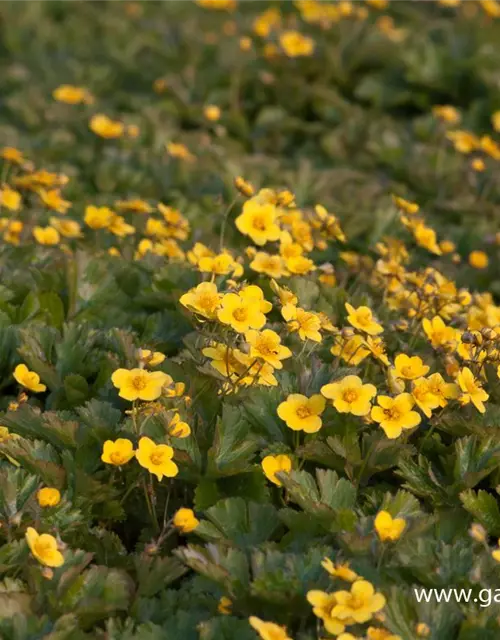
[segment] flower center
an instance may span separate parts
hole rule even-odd
[[[257,346],[257,350],[263,355],[275,355],[277,352],[273,340],[267,340],[264,338],[259,341]]]
[[[359,395],[357,390],[352,388],[344,391],[343,396],[343,400],[348,403],[352,403],[356,401],[358,399]]]
[[[199,306],[204,309],[207,310],[213,309],[217,304],[218,300],[217,296],[207,293],[200,295],[198,302]]]
[[[313,414],[312,413],[311,409],[306,405],[302,405],[298,407],[297,406],[296,414],[297,414],[299,418],[304,419],[309,417]]]
[[[244,307],[239,307],[235,309],[234,308],[233,314],[232,314],[236,321],[241,322],[245,321],[247,319],[248,313],[247,309]]]
[[[110,454],[110,458],[113,463],[118,465],[122,463],[123,461],[123,457],[121,453],[116,451]]]
[[[265,218],[261,216],[255,216],[252,222],[253,227],[257,230],[262,231],[264,231],[267,227],[267,226]]]
[[[154,452],[150,454],[150,460],[153,465],[161,465],[163,462],[163,453],[159,452]]]
[[[51,546],[50,542],[45,542],[38,540],[36,543],[36,549],[37,553],[41,556],[43,556],[49,552],[51,551]]]
[[[399,420],[401,416],[401,412],[395,407],[391,407],[391,408],[383,410],[384,414],[387,418],[389,420],[395,421]]]
[[[357,596],[351,596],[351,598],[349,602],[349,607],[352,609],[357,610],[362,608],[366,605],[364,599],[356,597]]]
[[[412,377],[413,375],[413,371],[412,367],[408,365],[409,366],[406,366],[402,367],[401,372],[405,377]]]
[[[137,375],[132,379],[132,383],[133,387],[137,390],[142,390],[146,388],[147,384],[145,377],[141,375]]]

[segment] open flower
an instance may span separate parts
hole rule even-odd
[[[403,429],[410,429],[421,423],[421,417],[417,412],[413,411],[414,401],[411,395],[407,393],[402,393],[393,398],[386,396],[378,396],[377,401],[379,406],[374,406],[371,411],[371,418],[376,422],[380,423],[380,426],[384,431],[388,438],[393,439],[401,435]]]
[[[447,349],[454,348],[458,341],[457,330],[452,327],[446,325],[440,316],[436,316],[431,320],[425,317],[422,321],[423,329],[433,348],[443,348]]]
[[[288,347],[282,345],[280,337],[277,333],[268,329],[266,329],[260,332],[253,330],[248,331],[245,335],[245,339],[250,346],[250,350],[249,354],[251,358],[260,358],[276,369],[282,369],[283,365],[281,361],[292,356],[292,353]]]
[[[168,425],[168,432],[170,436],[178,438],[184,438],[188,437],[191,433],[191,429],[189,425],[185,422],[181,420],[179,415],[180,414],[176,413]]]
[[[39,226],[35,226],[33,229],[33,235],[35,239],[39,244],[47,246],[53,246],[58,244],[60,240],[60,236],[58,231],[54,228],[50,226],[43,227]]]
[[[409,357],[407,354],[398,354],[395,359],[394,364],[396,372],[396,377],[411,380],[425,376],[429,372],[430,367],[424,364],[420,357],[416,356]]]
[[[291,459],[288,455],[282,454],[275,456],[269,455],[263,458],[261,465],[265,475],[271,482],[278,486],[282,486],[282,482],[276,477],[276,473],[281,472],[289,473],[292,468],[292,463]]]
[[[412,396],[417,406],[418,406],[427,418],[431,417],[432,411],[440,405],[440,399],[431,392],[428,380],[424,378],[419,378],[413,381],[412,392]]]
[[[149,437],[142,437],[139,441],[138,449],[135,453],[137,459],[140,465],[145,468],[157,477],[160,482],[164,476],[169,477],[175,477],[178,473],[178,467],[172,460],[174,453],[173,447],[163,444],[156,445]]]
[[[353,583],[350,591],[341,591],[333,592],[337,603],[333,608],[332,615],[343,621],[350,620],[349,624],[366,622],[372,618],[373,614],[381,610],[385,605],[386,601],[384,596],[380,593],[376,593],[372,584],[365,580],[358,580]]]
[[[261,204],[253,199],[245,202],[242,212],[235,220],[236,226],[241,233],[250,237],[255,244],[262,246],[268,242],[278,240],[281,232],[277,222],[277,212],[276,207],[272,204]]]
[[[163,386],[171,383],[172,379],[169,375],[162,372],[149,372],[143,369],[135,368],[130,370],[124,369],[118,369],[112,375],[111,379],[115,387],[119,389],[119,396],[130,401],[134,401],[138,399],[148,401],[156,400],[161,395]]]
[[[348,364],[355,366],[364,360],[370,353],[370,351],[365,340],[359,335],[353,335],[352,337],[345,339],[341,337],[337,340],[330,350],[333,355],[341,358]]]
[[[376,387],[371,384],[364,384],[358,376],[350,375],[336,382],[325,385],[321,388],[321,394],[327,398],[333,400],[333,406],[341,413],[351,413],[358,416],[363,416],[369,414],[371,407],[371,399],[376,395],[377,391]]]
[[[127,463],[134,457],[135,453],[132,442],[130,440],[123,438],[118,438],[116,441],[108,440],[104,442],[101,458],[103,462],[117,466],[121,466]]]
[[[287,399],[278,406],[277,411],[279,417],[284,420],[289,428],[295,431],[299,431],[303,430],[307,433],[313,433],[318,431],[322,425],[322,421],[320,417],[325,408],[326,401],[321,395],[317,394],[309,398],[300,394],[290,394]]]
[[[62,566],[64,563],[64,557],[57,547],[57,541],[51,534],[39,534],[33,527],[28,527],[26,534],[26,540],[33,556],[42,564],[48,567],[56,568]]]
[[[395,541],[400,538],[406,526],[406,521],[402,518],[395,518],[394,520],[389,512],[382,510],[377,515],[374,522],[374,526],[378,536],[381,541]]]
[[[345,307],[348,312],[347,321],[354,327],[370,335],[376,335],[383,332],[383,327],[375,321],[373,314],[370,308],[366,306],[362,306],[355,308],[348,303],[345,303]]]
[[[44,392],[46,390],[46,386],[40,383],[40,378],[38,374],[34,372],[29,371],[25,364],[19,364],[15,369],[13,375],[16,381],[23,386],[28,389],[36,393],[40,392]]]
[[[309,339],[315,342],[321,342],[322,339],[320,331],[321,325],[321,320],[315,313],[306,311],[303,309],[292,304],[286,304],[282,309],[282,315],[288,324],[288,329],[292,332],[298,332],[300,339],[304,341]]]
[[[215,284],[209,282],[205,282],[191,289],[180,298],[180,303],[191,311],[208,319],[212,320],[216,318],[216,313],[220,303],[220,295]]]
[[[230,325],[234,330],[240,333],[245,333],[252,329],[261,329],[266,322],[266,317],[261,311],[260,304],[257,300],[251,299],[240,294],[228,293],[223,296],[217,316],[220,322]]]
[[[307,600],[313,607],[313,611],[314,615],[322,620],[326,630],[331,634],[336,636],[342,633],[345,629],[346,624],[351,622],[341,620],[334,615],[333,611],[337,604],[337,601],[335,593],[328,593],[318,590],[312,590],[307,593]]]
[[[272,622],[266,622],[254,616],[250,616],[249,621],[250,625],[256,630],[262,640],[293,640],[288,635],[285,627],[280,626]]]
[[[189,533],[195,530],[200,523],[196,517],[192,509],[186,508],[181,508],[176,511],[173,517],[173,523],[176,528],[180,530],[181,533]]]
[[[358,574],[351,569],[349,563],[340,563],[334,564],[329,558],[325,557],[321,564],[323,568],[327,571],[330,576],[349,582],[353,582],[359,578]]]
[[[484,402],[489,399],[489,394],[482,388],[480,382],[476,380],[472,372],[469,368],[465,367],[458,373],[457,380],[459,386],[463,393],[459,398],[460,403],[464,405],[467,404],[472,403],[480,413],[484,413],[485,409]]]

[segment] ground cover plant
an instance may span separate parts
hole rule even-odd
[[[497,639],[500,635],[500,303],[498,207],[500,200],[500,4],[494,1],[386,2],[248,2],[201,0],[194,2],[3,2],[0,7],[0,388],[0,639],[219,640],[326,640]],[[456,589],[470,597],[417,598],[422,589]]]

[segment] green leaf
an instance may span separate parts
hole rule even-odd
[[[87,381],[80,374],[69,374],[64,379],[64,386],[66,397],[70,404],[71,405],[78,405],[83,404],[88,397],[89,393],[89,387]]]
[[[250,469],[249,461],[257,447],[257,443],[255,437],[251,435],[249,422],[243,418],[239,408],[229,405],[224,405],[222,417],[218,419],[215,434],[214,443],[208,452],[207,475],[213,477],[234,475]]]
[[[500,536],[500,510],[498,504],[498,500],[491,494],[483,490],[476,492],[472,490],[468,490],[461,493],[460,497],[465,509],[475,517],[486,529],[490,535],[496,536]]]
[[[63,303],[60,297],[53,291],[41,293],[38,295],[40,310],[45,311],[48,319],[48,323],[59,329],[61,329],[63,325],[65,317],[65,312]]]

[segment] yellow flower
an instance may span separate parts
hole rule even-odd
[[[117,466],[121,466],[127,463],[134,457],[135,453],[132,442],[128,439],[123,438],[119,438],[115,441],[109,440],[105,441],[103,445],[103,451],[101,457],[103,462]]]
[[[424,364],[420,357],[416,356],[409,357],[407,354],[400,354],[396,356],[394,363],[397,377],[409,380],[413,380],[417,378],[425,376],[429,371],[430,367]]]
[[[295,431],[299,431],[303,430],[307,433],[315,433],[322,427],[322,421],[320,417],[325,408],[326,401],[321,395],[317,394],[309,398],[300,394],[290,394],[285,401],[278,406],[277,411],[279,417],[284,420],[289,428]]]
[[[157,366],[163,362],[166,357],[163,353],[159,352],[153,352],[148,349],[139,349],[139,360],[143,362],[146,366],[153,367]]]
[[[65,214],[71,206],[71,202],[64,200],[61,195],[59,189],[53,189],[47,190],[43,189],[39,189],[38,194],[42,201],[48,208],[53,210],[61,214]]]
[[[197,4],[202,7],[207,9],[218,10],[224,10],[231,11],[235,9],[237,4],[235,0],[196,0]]]
[[[189,425],[185,422],[181,421],[180,417],[177,412],[169,423],[168,428],[168,432],[170,436],[178,438],[184,438],[188,437],[191,433],[191,429]]]
[[[420,222],[413,231],[415,239],[418,245],[426,249],[430,252],[436,255],[441,255],[442,252],[437,242],[436,232],[431,228]]]
[[[256,245],[262,246],[268,242],[278,240],[280,236],[280,229],[277,223],[277,211],[275,205],[270,203],[262,204],[254,199],[244,202],[242,213],[236,218],[235,223],[238,230],[244,235],[248,235]]]
[[[250,264],[250,268],[259,273],[263,273],[269,277],[278,279],[287,273],[282,257],[278,255],[272,255],[265,252],[257,252]]]
[[[361,623],[366,622],[372,618],[373,614],[381,610],[385,605],[386,601],[384,596],[380,593],[376,593],[372,584],[365,580],[358,580],[352,584],[350,591],[340,591],[334,592],[337,604],[333,607],[332,614],[335,617],[343,621],[354,621],[354,623]],[[347,623],[352,625],[352,622]]]
[[[383,327],[374,320],[371,309],[365,306],[361,306],[356,309],[348,303],[345,303],[345,307],[348,312],[347,321],[354,327],[371,335],[376,335],[383,332]]]
[[[69,238],[77,238],[82,236],[80,224],[78,222],[71,220],[61,220],[55,217],[51,217],[49,221],[51,226],[59,233],[64,237]]]
[[[261,465],[265,476],[273,483],[278,486],[282,486],[282,482],[276,477],[276,473],[281,472],[289,473],[292,468],[292,463],[291,458],[287,455],[282,454],[275,456],[269,455],[263,458]]]
[[[9,162],[20,165],[24,163],[25,160],[21,151],[13,147],[3,147],[0,151],[0,157]]]
[[[253,185],[242,177],[238,175],[234,180],[234,185],[239,192],[243,195],[248,198],[253,196],[255,192]]]
[[[435,317],[431,320],[424,318],[422,324],[425,333],[428,339],[430,340],[432,347],[436,349],[441,347],[448,348],[453,348],[457,342],[457,331],[452,327],[446,325],[440,316],[433,316]]]
[[[222,298],[219,309],[217,313],[217,318],[221,323],[229,325],[236,331],[240,333],[245,333],[252,329],[261,329],[266,322],[266,317],[261,311],[260,302],[254,298],[246,296],[240,292],[240,294],[231,293],[225,294]]]
[[[135,368],[130,370],[124,369],[118,369],[112,374],[111,379],[115,387],[119,389],[119,396],[126,400],[133,401],[138,399],[148,401],[156,400],[161,395],[163,386],[171,383],[173,378],[162,372],[149,372],[143,369]]]
[[[496,562],[500,562],[500,548],[499,548],[492,550],[491,554],[493,558]],[[498,541],[498,545],[500,546],[500,538]]]
[[[457,374],[457,382],[462,392],[459,398],[460,403],[464,405],[472,403],[480,413],[484,413],[485,409],[484,402],[489,399],[489,394],[481,388],[480,382],[476,380],[472,372],[469,368],[465,367]]]
[[[123,217],[117,215],[113,215],[109,224],[108,229],[110,232],[119,237],[123,237],[135,233],[135,227],[126,223]]]
[[[249,354],[251,358],[259,358],[270,364],[274,369],[282,369],[283,366],[281,361],[292,356],[292,353],[288,347],[281,345],[281,340],[279,335],[271,330],[267,329],[260,332],[253,330],[248,331],[245,335],[245,339],[250,346]]]
[[[370,351],[367,347],[365,340],[360,335],[354,335],[348,339],[340,338],[331,348],[331,353],[335,356],[340,356],[348,364],[355,366],[365,359],[370,353]]]
[[[482,251],[477,250],[473,251],[469,254],[469,264],[473,267],[477,269],[484,269],[488,267],[489,261],[488,257],[486,253]]]
[[[369,350],[372,356],[381,362],[386,366],[391,365],[387,357],[384,342],[382,338],[378,337],[367,336],[365,341],[365,345]]]
[[[392,198],[395,205],[405,213],[409,215],[413,215],[418,213],[420,207],[417,203],[411,202],[403,198],[393,195]]]
[[[397,541],[401,536],[406,526],[406,521],[402,518],[397,518],[393,519],[389,512],[382,510],[377,515],[374,522],[374,526],[378,536],[381,541]]]
[[[281,34],[279,40],[281,47],[287,56],[292,58],[296,57],[312,55],[315,46],[313,40],[297,31],[289,30],[291,31],[286,31]]]
[[[60,236],[58,231],[54,228],[50,226],[45,227],[35,226],[33,230],[33,235],[38,243],[42,245],[53,246],[58,244],[60,240]]]
[[[286,304],[281,311],[283,318],[288,322],[288,329],[292,332],[297,331],[301,340],[305,341],[309,339],[315,342],[321,342],[322,339],[320,331],[321,325],[321,320],[315,313],[306,311],[303,309],[292,304]]]
[[[0,207],[4,207],[11,211],[19,211],[21,204],[21,195],[16,191],[12,189],[7,185],[4,185],[0,190]]]
[[[58,489],[48,487],[44,487],[38,491],[37,496],[38,503],[42,507],[50,507],[57,506],[61,499],[61,495]]]
[[[180,143],[168,142],[166,146],[167,153],[174,158],[183,160],[187,162],[193,162],[195,159],[195,157],[188,149],[184,144]]]
[[[192,509],[186,508],[181,508],[176,511],[173,517],[173,523],[175,527],[179,529],[183,533],[189,533],[195,530],[200,523],[196,517]]]
[[[205,282],[191,289],[180,298],[180,303],[191,311],[208,319],[212,320],[216,318],[218,308],[220,304],[220,294],[218,293],[217,286],[213,283]]]
[[[90,119],[89,127],[94,134],[106,139],[112,139],[121,137],[124,133],[125,129],[123,123],[114,120],[103,114],[96,114]]]
[[[172,460],[174,453],[173,447],[163,444],[157,445],[149,437],[142,437],[139,441],[138,449],[135,453],[137,459],[140,465],[145,468],[157,477],[160,482],[164,476],[169,477],[175,477],[178,473],[178,467]]]
[[[333,611],[337,605],[337,601],[335,593],[328,593],[318,590],[312,590],[307,593],[307,600],[313,607],[313,611],[314,615],[322,620],[326,630],[331,634],[337,636],[345,630],[345,625],[352,622],[349,620],[345,622],[334,616]]]
[[[497,0],[479,0],[480,4],[482,8],[488,16],[496,18],[500,16],[500,5]]]
[[[64,103],[74,105],[83,103],[90,104],[93,102],[93,98],[86,88],[63,84],[55,89],[52,94],[55,100]]]
[[[453,142],[455,149],[460,153],[464,154],[468,154],[479,147],[479,140],[475,135],[468,131],[459,130],[447,132],[446,136],[449,140]]]
[[[153,208],[145,201],[140,199],[131,199],[129,200],[121,200],[115,202],[115,206],[122,211],[128,211],[136,213],[144,214],[148,214],[152,212]]]
[[[95,230],[108,228],[111,224],[116,214],[108,207],[97,207],[92,205],[88,205],[85,210],[84,221],[89,227]]]
[[[218,613],[222,614],[223,615],[230,615],[232,611],[232,607],[233,603],[232,602],[228,597],[224,596],[222,596],[219,601],[217,609]]]
[[[412,396],[416,404],[422,411],[426,417],[430,418],[433,410],[440,406],[440,399],[431,392],[428,380],[424,378],[418,378],[417,380],[413,381]]]
[[[412,410],[414,403],[412,396],[407,393],[402,393],[393,398],[386,396],[377,396],[378,406],[373,407],[371,411],[371,418],[376,422],[380,423],[380,427],[382,428],[389,439],[397,438],[401,433],[403,429],[410,429],[420,424],[421,418],[419,414]]]
[[[426,623],[421,622],[416,624],[415,630],[418,636],[421,637],[429,637],[431,633],[431,629],[430,628]]]
[[[203,113],[206,119],[212,122],[219,121],[221,114],[221,110],[218,106],[214,105],[206,105],[203,110]]]
[[[293,640],[288,635],[285,627],[280,626],[272,622],[266,622],[254,616],[249,616],[249,624],[256,630],[262,640]]]
[[[46,566],[56,568],[61,566],[64,564],[64,560],[63,556],[57,547],[57,541],[51,534],[38,534],[34,528],[28,526],[26,533],[26,537],[27,543],[34,557],[42,564]]]
[[[13,375],[15,379],[19,384],[32,391],[36,393],[40,392],[44,392],[46,390],[46,386],[40,383],[40,378],[38,374],[34,372],[29,371],[26,365],[20,363],[15,369]]]
[[[358,574],[351,569],[349,563],[342,563],[334,564],[329,558],[325,557],[321,564],[324,569],[333,577],[349,582],[354,582],[359,578]]]
[[[376,395],[377,391],[376,387],[371,384],[363,384],[362,380],[357,376],[353,375],[349,375],[336,382],[325,385],[321,388],[321,394],[332,401],[335,409],[341,413],[351,413],[357,416],[363,416],[369,414],[371,407],[371,399]]]
[[[377,627],[369,627],[367,630],[366,640],[402,640],[401,636],[393,634],[389,631],[383,628]]]
[[[432,114],[447,124],[455,125],[459,123],[461,119],[460,112],[454,107],[450,105],[437,105],[432,108]]]

